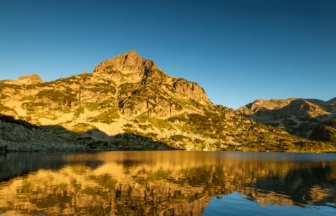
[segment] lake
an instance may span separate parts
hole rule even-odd
[[[112,152],[76,153],[10,153],[0,155],[0,215],[6,216],[13,215],[195,215],[328,215],[336,214],[336,154],[322,154],[223,152],[163,151],[116,151]]]

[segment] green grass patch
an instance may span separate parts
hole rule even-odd
[[[121,72],[120,75],[121,73],[121,77],[120,82],[124,82],[130,79],[133,75],[133,73],[127,74]]]
[[[67,108],[66,108],[62,110],[64,111],[63,112],[66,114],[71,113],[71,110]]]
[[[24,96],[26,97],[22,97],[21,101],[26,101],[26,100],[30,101],[34,100],[34,97],[32,96]]]
[[[76,109],[75,114],[74,112],[75,117],[78,117],[82,114],[84,114],[84,107],[80,107]]]
[[[119,118],[120,116],[119,117],[118,107],[114,107],[114,108],[108,110],[95,117],[94,117],[87,119],[91,122],[94,122],[109,123],[115,122],[115,119]]]
[[[85,104],[86,108],[90,111],[94,111],[99,109],[100,105],[99,103],[94,102],[90,103],[92,102],[86,102]]]
[[[173,129],[172,125],[169,123],[168,119],[159,119],[153,118],[143,115],[141,116],[139,116],[138,119],[141,123],[149,122],[150,123],[155,127],[161,130],[162,129]]]

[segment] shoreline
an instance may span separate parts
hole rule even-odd
[[[99,152],[122,151],[175,151],[179,151],[202,152],[240,152],[259,153],[263,152],[266,153],[292,153],[311,154],[332,153],[336,153],[336,151],[320,151],[316,152],[302,151],[256,151],[236,150],[231,150],[227,149],[219,150],[198,150],[176,149],[169,148],[153,149],[141,149],[123,148],[119,149],[115,147],[113,148],[106,148],[102,149],[102,148],[91,149],[87,146],[83,145],[66,144],[66,146],[59,148],[39,148],[29,149],[21,147],[17,148],[10,147],[5,149],[0,140],[0,155],[10,153],[33,153],[37,152],[60,153],[67,153],[74,152],[72,153],[83,152]]]

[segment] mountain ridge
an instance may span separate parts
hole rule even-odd
[[[142,147],[145,141],[141,137],[165,144],[170,148],[193,150],[231,150],[264,151],[330,151],[334,149],[333,144],[328,144],[328,148],[322,148],[322,143],[310,141],[297,137],[292,136],[283,130],[269,126],[262,125],[255,121],[244,117],[241,113],[220,105],[214,105],[209,99],[204,89],[196,83],[184,79],[169,76],[162,70],[158,68],[153,60],[143,59],[134,50],[104,61],[94,68],[94,72],[82,74],[47,82],[26,85],[20,84],[11,84],[6,81],[0,81],[1,104],[0,109],[0,114],[12,116],[16,119],[26,121],[41,128],[51,134],[57,134],[58,138],[72,144],[83,144],[82,139],[92,139],[97,142],[104,142],[105,147],[100,144],[94,145],[99,149],[116,149],[135,148],[137,141]],[[128,135],[122,137],[128,140],[123,142],[120,137],[115,141],[118,134],[136,134],[129,139]],[[101,131],[92,138],[90,134],[92,130]],[[72,135],[76,140],[70,139]],[[129,145],[131,138],[133,144]],[[304,143],[311,147],[307,148]]]
[[[293,135],[309,139],[317,140],[321,140],[321,138],[317,139],[311,138],[311,133],[322,124],[336,117],[336,104],[333,104],[333,99],[326,101],[315,99],[289,98],[287,99],[273,99],[269,100],[261,99],[254,101],[236,110],[242,114],[242,115],[255,120],[258,122],[278,127],[287,131]]]

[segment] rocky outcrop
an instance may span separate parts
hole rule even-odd
[[[172,150],[173,148],[161,143],[148,138],[138,136],[131,134],[121,134],[114,136],[110,136],[96,129],[89,130],[84,133],[75,133],[67,130],[59,126],[45,126],[41,128],[23,121],[17,120],[13,118],[0,115],[0,153],[7,152],[24,152],[57,151],[98,151],[96,150],[104,151],[127,150],[131,149],[138,150]]]
[[[113,72],[111,76],[111,79],[115,81],[120,81],[121,77],[121,73],[119,72]]]
[[[22,84],[30,85],[33,84],[44,83],[44,82],[40,77],[38,74],[32,74],[30,75],[24,76],[20,76],[18,79],[14,80],[10,80],[6,81],[6,83],[11,84],[21,85]]]
[[[6,122],[0,120],[0,151],[21,151],[25,152],[34,151],[78,151],[78,150],[82,151],[87,149],[87,146],[81,145],[75,145],[66,143],[65,141],[56,136],[37,127],[33,126],[29,126],[22,124],[18,121],[11,121],[17,123]]]
[[[42,82],[44,82],[40,77],[38,74],[31,74],[33,75],[21,76],[16,80],[23,81],[25,81],[30,84],[44,83]]]
[[[29,128],[25,128],[24,126],[17,124],[10,123],[0,122],[0,133],[1,139],[5,141],[22,142],[38,141],[51,142],[57,142],[61,141],[60,139],[53,135],[37,128],[33,127]]]
[[[102,62],[97,66],[94,69],[95,72],[97,72],[120,71],[127,74],[129,73],[133,73],[140,72],[144,74],[154,70],[158,68],[157,67],[154,61],[141,58],[135,51],[130,51],[125,54],[116,56],[113,58]]]
[[[38,93],[35,97],[34,103],[42,103],[49,108],[55,108],[62,107],[66,108],[77,107],[79,102],[76,94],[67,93],[61,92],[63,91],[51,90],[43,90]]]
[[[178,104],[176,98],[171,96],[172,95],[167,94],[166,90],[160,85],[155,85],[153,84],[150,86],[141,87],[130,94],[123,102],[120,107],[124,115],[131,116],[135,117],[143,114],[150,117],[169,117],[178,113],[182,110],[182,106]]]
[[[174,87],[177,93],[180,93],[186,96],[196,100],[208,100],[208,98],[203,88],[200,87],[197,83],[184,80],[185,79],[179,79],[174,83]]]

